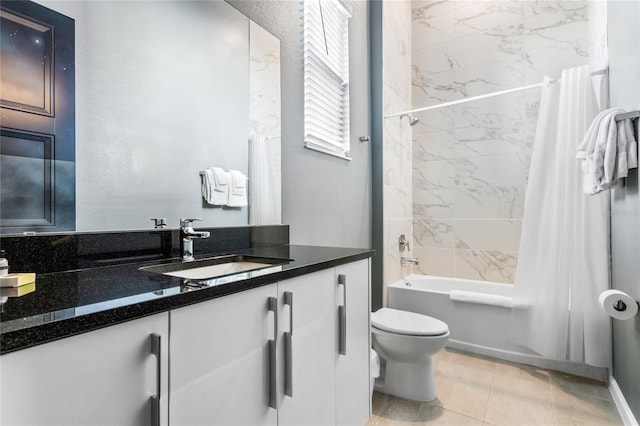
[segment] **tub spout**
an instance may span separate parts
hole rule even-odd
[[[400,262],[403,263],[412,263],[416,265],[419,265],[419,259],[417,258],[413,258],[401,257]]]

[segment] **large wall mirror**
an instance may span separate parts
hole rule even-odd
[[[37,0],[39,4],[75,19],[76,113],[76,231],[143,229],[152,227],[151,218],[166,218],[169,227],[178,227],[180,218],[201,217],[200,226],[227,226],[280,223],[280,41],[224,1],[73,1]],[[208,205],[202,197],[200,171],[213,166],[242,172],[248,176],[249,205],[245,207],[222,207]]]

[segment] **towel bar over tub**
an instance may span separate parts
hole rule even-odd
[[[627,119],[636,119],[640,117],[640,110],[635,110],[637,111],[633,111],[616,115],[615,120],[617,121],[621,121]]]

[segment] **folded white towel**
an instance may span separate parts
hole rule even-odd
[[[460,290],[451,290],[449,294],[450,300],[455,301],[473,303],[491,305],[508,308],[512,308],[514,305],[512,297],[491,294],[468,291]]]
[[[214,190],[220,192],[225,192],[229,189],[225,188],[228,184],[229,178],[229,174],[224,169],[216,167],[211,168],[214,176]]]
[[[627,175],[628,169],[637,167],[637,146],[631,125],[630,120],[616,122],[615,118],[617,114],[625,112],[621,109],[609,109],[598,114],[591,124],[577,150],[576,159],[582,159],[583,183],[583,190],[586,194],[593,195],[609,188]]]
[[[247,177],[242,172],[235,170],[229,170],[230,180],[230,187],[228,201],[227,205],[231,207],[241,207],[248,205],[247,199],[248,201],[246,186]]]
[[[632,121],[631,119],[625,119],[617,122],[619,158],[619,162],[623,162],[623,166],[618,168],[617,175],[618,179],[628,176],[628,169],[638,168],[638,146],[635,138]]]
[[[206,202],[211,205],[223,206],[227,205],[229,193],[229,187],[228,183],[229,179],[228,174],[224,169],[217,167],[211,167],[204,170],[203,189],[203,196]],[[205,192],[205,184],[207,188]]]
[[[208,200],[210,195],[209,194],[212,189],[212,185],[213,175],[209,175],[206,169],[205,170],[200,172],[201,180],[201,191],[203,199],[206,201]]]

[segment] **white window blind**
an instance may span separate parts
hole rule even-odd
[[[304,135],[305,147],[349,160],[350,142],[349,101],[349,41],[348,28],[350,13],[341,0],[301,0],[303,6],[304,82]]]

